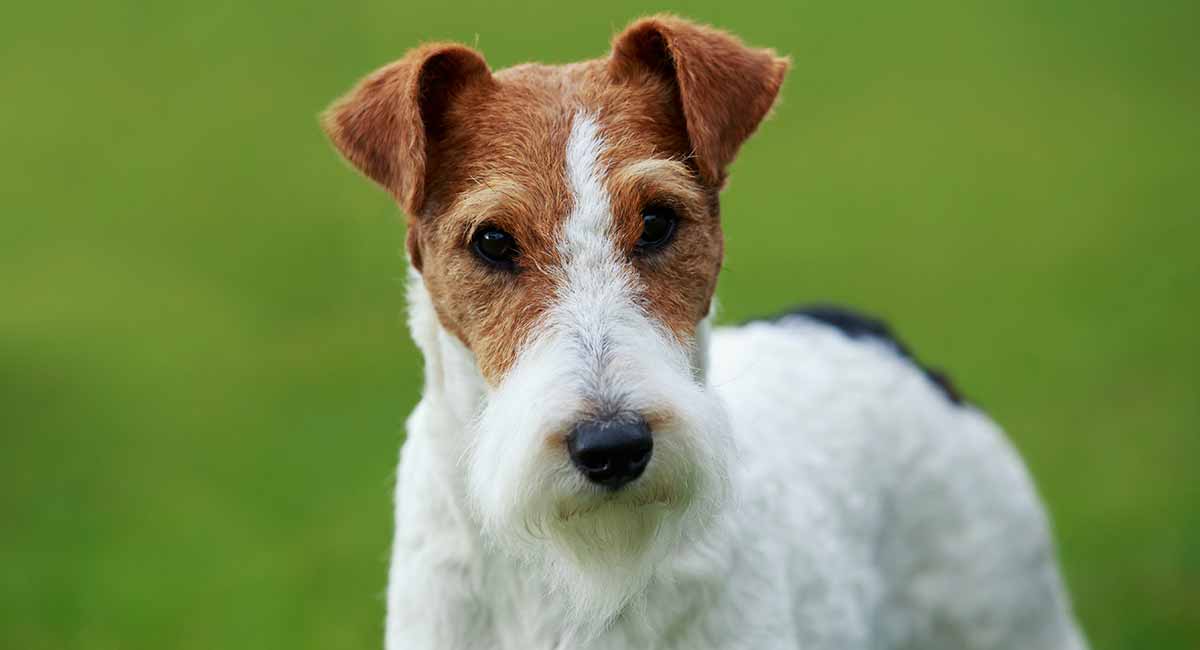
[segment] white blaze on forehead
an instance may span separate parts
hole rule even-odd
[[[598,258],[606,253],[612,257],[616,252],[611,241],[612,219],[610,201],[603,183],[600,156],[604,147],[595,118],[585,113],[580,113],[575,116],[566,146],[566,174],[572,198],[572,210],[566,219],[558,247],[568,268],[584,261],[601,262]],[[603,261],[616,262],[615,258]]]
[[[586,331],[597,334],[594,328],[604,324],[596,321],[598,317],[616,318],[616,312],[632,308],[631,294],[634,277],[613,242],[613,219],[609,197],[603,182],[603,171],[600,159],[604,146],[595,117],[581,112],[575,116],[566,147],[566,174],[572,198],[572,208],[563,225],[558,244],[560,255],[563,262],[558,283],[559,319],[572,327],[589,326]]]

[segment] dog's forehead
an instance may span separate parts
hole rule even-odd
[[[470,94],[452,110],[449,117],[453,126],[445,144],[447,163],[439,170],[444,189],[453,192],[485,182],[507,181],[537,195],[532,199],[550,207],[563,202],[568,192],[562,173],[572,126],[583,116],[595,121],[603,145],[600,162],[606,171],[642,158],[685,158],[688,149],[686,128],[671,85],[649,75],[615,83],[605,71],[605,59],[564,65],[523,64],[495,72],[495,84]]]

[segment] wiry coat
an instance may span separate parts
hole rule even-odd
[[[409,213],[410,304],[412,333],[425,358],[425,393],[411,418],[398,472],[395,537],[388,596],[388,650],[712,649],[863,650],[1073,650],[1084,648],[1058,575],[1047,520],[1018,458],[991,420],[950,393],[940,376],[924,371],[877,326],[852,327],[817,311],[713,332],[709,315],[723,248],[717,200],[730,161],[774,103],[788,62],[715,30],[669,16],[639,21],[616,37],[608,58],[564,66],[525,65],[492,74],[479,54],[460,45],[428,45],[370,76],[328,113],[325,127],[348,161],[391,192]],[[639,421],[654,450],[643,470],[618,488],[596,482],[570,448],[582,424]],[[500,260],[479,248],[482,233],[509,241]],[[646,242],[650,216],[670,226],[666,236]]]
[[[1047,521],[1026,471],[999,429],[978,409],[955,402],[891,344],[873,337],[854,338],[814,318],[799,316],[713,331],[708,356],[708,380],[729,410],[736,442],[736,461],[731,465],[732,499],[707,530],[661,564],[643,597],[587,648],[598,649],[895,650],[1081,650],[1085,646],[1075,625],[1057,569]],[[575,647],[561,626],[570,614],[561,594],[548,591],[534,571],[488,548],[465,502],[455,449],[445,443],[470,426],[471,413],[454,402],[484,391],[467,352],[435,324],[418,284],[413,291],[413,331],[426,355],[427,392],[409,422],[397,488],[396,534],[389,593],[388,648],[550,649]]]

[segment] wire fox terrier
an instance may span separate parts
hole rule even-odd
[[[711,305],[724,250],[717,198],[736,152],[773,106],[789,61],[716,30],[666,15],[637,21],[617,36],[605,58],[564,65],[524,64],[493,73],[478,52],[458,44],[426,44],[367,77],[324,116],[334,145],[355,167],[389,191],[406,211],[412,334],[425,357],[424,393],[409,422],[398,473],[386,636],[390,650],[547,649],[966,649],[1063,650],[1084,648],[1056,566],[1048,523],[1023,465],[994,423],[958,398],[940,376],[924,370],[874,321],[833,309],[816,309],[733,328],[710,328]]]

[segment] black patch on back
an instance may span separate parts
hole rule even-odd
[[[962,404],[964,400],[962,396],[945,373],[938,369],[926,366],[920,362],[910,350],[894,333],[887,323],[881,319],[838,306],[822,304],[816,304],[796,308],[770,318],[753,320],[764,320],[777,322],[796,317],[802,317],[820,322],[835,328],[851,339],[873,338],[887,342],[901,356],[910,361],[953,403]]]

